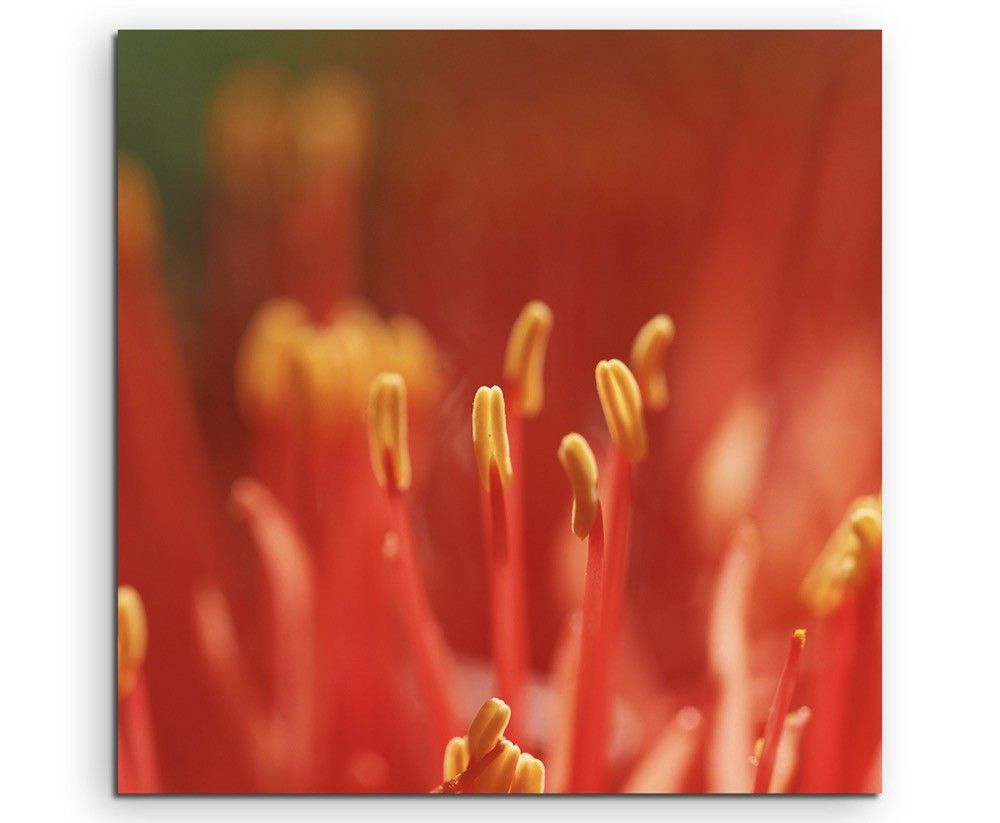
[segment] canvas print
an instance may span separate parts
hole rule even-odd
[[[116,36],[117,266],[116,394],[117,786],[118,793],[521,794],[877,793],[881,791],[881,34],[876,31],[437,31],[122,31]]]

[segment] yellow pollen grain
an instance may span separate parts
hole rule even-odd
[[[300,330],[308,325],[308,316],[304,307],[296,301],[288,299],[275,299],[265,303],[255,312],[241,341],[236,367],[237,398],[242,414],[248,419],[259,417],[270,418],[279,412],[291,399],[293,391],[293,342]]]
[[[508,487],[512,476],[512,468],[507,433],[503,391],[497,386],[490,387],[482,386],[477,391],[474,398],[472,420],[473,445],[482,487],[489,492],[491,466],[496,465],[503,488]]]
[[[454,737],[446,745],[443,764],[443,777],[444,781],[452,780],[468,768],[470,761],[469,747],[465,737]]]
[[[510,721],[511,711],[509,707],[503,700],[494,697],[486,701],[476,715],[472,722],[466,739],[469,751],[470,762],[475,762],[495,747]]]
[[[148,640],[148,631],[145,611],[139,594],[132,586],[118,586],[117,597],[118,637],[118,698],[126,697],[134,686],[146,656]]]
[[[641,394],[634,376],[625,364],[618,359],[599,361],[595,373],[597,389],[608,428],[612,438],[630,460],[637,462],[645,458],[647,450],[647,442]]]
[[[394,373],[381,373],[373,380],[370,388],[368,418],[368,435],[372,467],[379,484],[385,488],[388,484],[385,462],[387,457],[392,466],[394,484],[397,490],[409,489],[412,477],[407,437],[406,385],[401,375]]]
[[[569,480],[573,497],[573,503],[571,520],[573,532],[582,540],[588,536],[594,523],[596,516],[598,501],[597,489],[598,475],[597,463],[587,441],[577,433],[569,433],[562,440],[558,452],[559,459]]]
[[[659,314],[644,324],[637,334],[633,343],[630,361],[644,402],[650,410],[660,410],[667,405],[669,398],[668,388],[664,370],[664,363],[666,352],[674,337],[675,327],[671,318],[665,314]]]
[[[515,771],[510,793],[515,794],[537,794],[544,793],[545,775],[545,769],[542,761],[526,753],[521,753]]]
[[[528,303],[522,310],[512,327],[506,347],[503,375],[508,384],[517,387],[521,412],[527,417],[534,417],[541,411],[544,398],[544,382],[543,375],[546,349],[553,322],[552,310],[542,301],[535,300]]]

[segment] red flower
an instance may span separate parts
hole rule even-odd
[[[195,348],[183,353],[162,281],[160,225],[152,184],[134,160],[119,164],[119,578],[140,593],[149,621],[144,670],[162,788],[168,791],[423,791],[440,783],[444,748],[488,695],[498,693],[513,707],[511,737],[542,757],[548,790],[745,791],[758,790],[878,791],[880,739],[880,499],[880,466],[880,90],[878,33],[413,34],[375,70],[374,108],[357,80],[324,72],[296,88],[271,69],[242,70],[220,88],[210,119],[213,172],[205,319]]]

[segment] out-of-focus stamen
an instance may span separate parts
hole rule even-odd
[[[678,793],[684,789],[684,783],[700,744],[703,735],[704,725],[701,713],[693,707],[689,706],[683,708],[674,716],[626,781],[622,793],[646,794]]]
[[[263,304],[253,316],[241,343],[236,366],[236,382],[237,398],[242,412],[248,421],[259,419],[271,420],[286,410],[293,396],[294,383],[292,344],[297,332],[308,324],[308,316],[304,307],[296,301],[287,299],[274,299]]]
[[[881,500],[875,496],[858,498],[850,505],[845,516],[838,525],[806,575],[800,588],[800,596],[818,616],[826,616],[835,610],[849,590],[857,588],[866,577],[871,558],[881,544]]]
[[[145,659],[148,641],[148,631],[145,611],[139,593],[132,587],[127,585],[118,587],[117,598],[118,636],[118,693],[119,699],[126,697],[134,687]]]
[[[518,760],[510,790],[511,794],[539,794],[544,792],[545,778],[545,768],[543,762],[527,753],[521,753]]]
[[[770,793],[784,793],[788,791],[794,777],[799,758],[800,744],[803,732],[811,717],[811,710],[807,707],[802,707],[786,715],[781,741],[776,755],[774,769],[768,791]]]
[[[506,349],[503,374],[505,385],[513,391],[517,406],[524,417],[535,417],[543,406],[544,392],[543,373],[546,348],[553,321],[552,312],[544,302],[536,300],[528,303],[520,313],[511,330]]]
[[[759,533],[751,523],[744,523],[735,530],[715,590],[709,627],[709,659],[718,687],[718,699],[708,747],[706,768],[709,791],[720,793],[736,793],[749,791],[753,777],[746,758],[752,735],[750,681],[747,620],[749,613],[751,590],[761,550]]]
[[[626,365],[618,359],[599,361],[595,372],[597,389],[608,428],[613,440],[634,463],[646,457],[647,443],[641,393],[635,378]]]
[[[754,793],[765,793],[769,789],[777,753],[782,736],[785,721],[795,689],[802,650],[805,644],[806,634],[804,629],[796,629],[790,640],[787,656],[769,712],[763,735],[763,746],[758,757],[753,789]]]
[[[387,462],[392,464],[392,480],[398,490],[407,490],[411,482],[411,470],[407,437],[406,387],[402,377],[394,373],[382,373],[371,383],[368,417],[368,431],[371,461],[374,473],[380,485],[385,487],[389,481],[386,472]]]
[[[584,438],[575,432],[563,437],[558,453],[561,462],[568,477],[573,495],[572,516],[572,528],[577,537],[583,540],[589,535],[597,513],[598,502],[597,489],[597,464],[592,451]]]
[[[503,392],[498,386],[489,387],[483,386],[476,391],[473,406],[473,444],[482,487],[485,491],[490,491],[491,468],[495,468],[504,488],[508,487],[513,472],[507,436],[506,421]]]
[[[675,327],[671,318],[665,314],[659,314],[647,322],[640,330],[634,340],[631,352],[631,365],[640,389],[643,401],[647,408],[654,410],[661,410],[667,405],[669,398],[668,386],[664,372],[664,361],[667,350],[674,337]]]

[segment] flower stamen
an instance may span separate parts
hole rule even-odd
[[[759,754],[755,751],[757,765],[753,789],[754,793],[764,793],[769,790],[777,753],[796,684],[801,655],[805,643],[806,635],[805,629],[798,629],[793,632],[785,662],[768,715],[763,736],[763,742]]]
[[[553,322],[552,310],[542,301],[535,300],[528,303],[522,310],[511,329],[505,354],[503,374],[505,384],[513,393],[512,407],[516,406],[524,417],[536,417],[542,408],[544,396],[543,372],[547,344]]]
[[[404,491],[409,488],[412,476],[407,438],[406,386],[401,375],[394,373],[382,373],[372,382],[369,395],[368,432],[372,467],[379,484],[384,488],[391,482],[385,468],[391,464],[391,481],[397,490]]]
[[[634,463],[646,458],[647,442],[643,411],[642,396],[636,379],[626,365],[618,359],[599,361],[595,372],[597,389],[611,438]]]
[[[660,410],[666,407],[669,399],[668,387],[664,371],[664,363],[666,352],[675,335],[675,327],[671,318],[665,314],[659,314],[644,324],[635,337],[631,352],[630,362],[639,386],[643,402],[649,410]]]
[[[473,444],[482,487],[485,491],[490,492],[491,467],[495,469],[504,488],[509,486],[513,472],[507,433],[503,391],[497,386],[490,387],[482,386],[476,392],[473,405]]]

